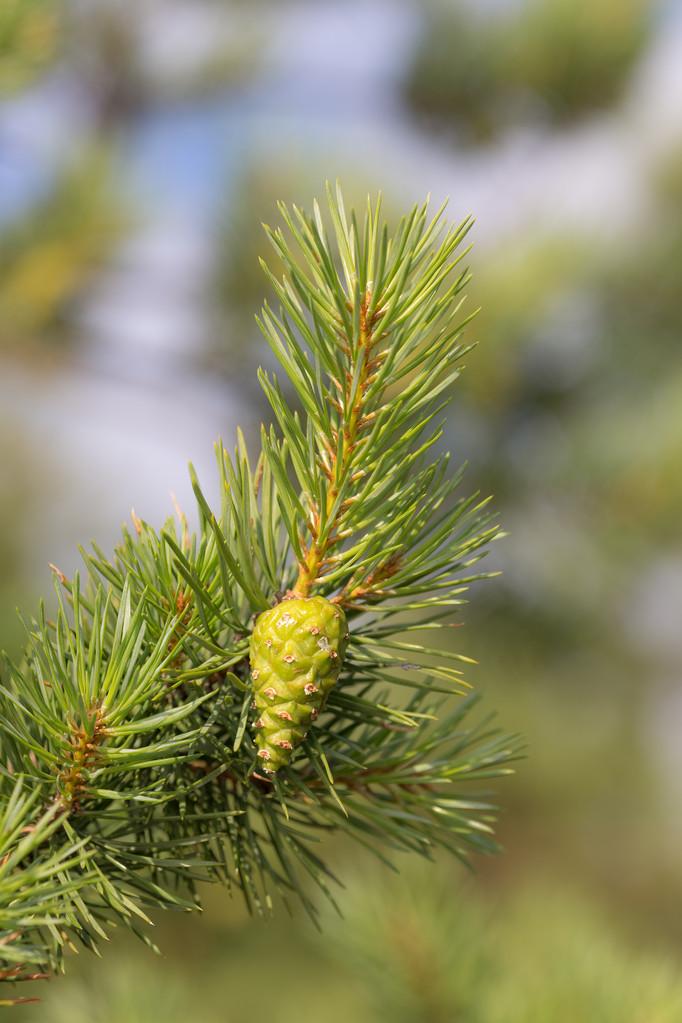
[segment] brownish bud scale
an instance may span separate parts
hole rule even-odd
[[[290,762],[294,751],[304,739],[311,724],[325,705],[327,698],[339,675],[348,639],[347,623],[343,610],[321,596],[286,599],[257,618],[250,641],[251,678],[258,718],[254,725],[256,729],[256,742],[262,770],[272,774]]]

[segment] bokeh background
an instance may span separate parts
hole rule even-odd
[[[256,1018],[457,1023],[676,1023],[682,1015],[682,3],[669,0],[4,0],[0,5],[0,641],[12,651],[20,641],[13,607],[30,607],[50,586],[49,561],[71,573],[80,541],[111,547],[130,509],[159,524],[176,499],[191,506],[186,463],[191,457],[211,490],[213,440],[230,442],[238,422],[253,436],[266,411],[254,383],[256,365],[268,358],[252,321],[266,288],[256,257],[267,252],[259,222],[273,220],[276,198],[308,204],[327,178],[340,178],[351,197],[381,188],[392,211],[432,194],[435,204],[449,194],[451,218],[476,215],[471,302],[483,308],[470,333],[479,340],[451,409],[449,442],[458,460],[469,460],[468,485],[493,494],[508,533],[488,564],[505,574],[478,589],[457,637],[461,649],[481,662],[473,677],[505,726],[526,734],[529,757],[500,787],[502,857],[477,863],[473,876],[448,860],[425,866],[402,861],[395,876],[341,844],[332,852],[348,884],[338,897],[345,919],[328,916],[321,936],[301,917],[249,922],[239,900],[208,891],[202,918],[161,918],[154,936],[165,954],[160,959],[123,937],[114,939],[102,964],[86,953],[73,958],[66,978],[41,987],[42,1004],[15,1010],[23,1020],[45,1023],[239,1023]]]

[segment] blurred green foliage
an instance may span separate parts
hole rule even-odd
[[[375,1007],[370,1019],[412,1023],[574,1023],[578,1020],[598,1020],[602,1023],[638,1023],[642,1020],[673,1023],[682,1013],[682,984],[677,962],[636,947],[620,937],[603,910],[591,906],[582,894],[547,880],[524,885],[516,892],[492,903],[432,865],[428,872],[418,871],[374,887],[371,878],[358,879],[347,900],[348,918],[334,931],[333,949],[346,969],[363,978]]]
[[[624,932],[601,905],[592,903],[578,887],[546,877],[521,883],[516,890],[491,897],[438,863],[389,877],[375,869],[359,870],[340,900],[343,917],[326,919],[324,935],[286,923],[237,926],[228,907],[214,907],[204,924],[183,917],[163,929],[167,956],[156,960],[136,956],[127,941],[108,951],[108,969],[88,955],[79,968],[50,986],[32,984],[30,992],[44,998],[40,1005],[22,1008],[22,1019],[33,1023],[177,1023],[200,1018],[205,1023],[249,1023],[255,1012],[281,1023],[315,1018],[335,1023],[351,1019],[364,1023],[571,1023],[593,1019],[605,1023],[677,1023],[682,1012],[682,985],[679,962],[654,944],[644,945]]]
[[[262,37],[261,26],[232,0],[220,0],[225,18],[215,17],[212,22],[213,30],[202,45],[186,52],[183,48],[167,49],[164,57],[163,38],[154,19],[157,15],[172,23],[173,5],[164,0],[158,5],[140,5],[134,0],[99,0],[95,4],[68,0],[69,18],[63,56],[71,72],[80,79],[94,109],[96,127],[104,136],[129,126],[138,117],[159,104],[197,101],[206,95],[241,84],[252,76],[258,66]],[[197,14],[210,16],[211,3],[196,3]],[[161,36],[161,47],[154,47]]]
[[[51,65],[57,55],[62,37],[63,26],[62,22],[63,6],[61,0],[4,0],[0,6],[0,98],[27,86]]]
[[[30,354],[38,348],[57,342],[66,345],[73,341],[73,323],[69,315],[74,305],[111,256],[117,242],[122,239],[131,222],[114,187],[114,164],[110,149],[98,147],[88,150],[65,166],[42,198],[17,220],[5,226],[0,238],[0,349],[18,354]]]
[[[92,115],[77,146],[48,176],[48,186],[27,209],[4,225],[0,237],[0,351],[24,355],[72,345],[76,331],[73,314],[80,297],[114,255],[119,242],[129,235],[134,223],[131,200],[120,157],[122,136],[152,105],[196,101],[206,94],[243,82],[257,67],[262,30],[237,3],[225,5],[233,17],[213,37],[212,42],[184,64],[153,55],[151,8],[141,11],[136,2],[113,0],[82,4],[75,0],[10,0],[0,6],[0,93],[27,86],[40,72],[57,65],[64,66],[87,100]]]
[[[468,625],[457,637],[474,656],[486,651],[480,679],[503,717],[528,737],[530,758],[513,791],[504,837],[511,852],[498,870],[512,873],[528,863],[553,864],[557,873],[578,876],[615,907],[626,907],[649,930],[663,928],[677,942],[682,932],[666,906],[682,897],[682,880],[671,865],[678,833],[668,807],[680,798],[676,778],[664,776],[667,753],[660,752],[653,721],[675,714],[668,679],[678,654],[659,640],[674,628],[676,599],[667,575],[658,582],[661,565],[673,570],[680,548],[679,510],[682,502],[682,367],[679,357],[682,311],[676,296],[682,220],[675,198],[680,181],[673,160],[652,175],[647,216],[633,234],[600,242],[593,238],[532,236],[510,253],[507,248],[477,254],[471,297],[484,308],[474,330],[482,340],[462,380],[459,415],[453,423],[484,492],[495,492],[509,537],[500,547],[504,574],[494,593],[480,593],[466,614]],[[655,608],[646,605],[656,589]]]
[[[404,81],[405,97],[415,112],[458,132],[460,138],[481,142],[491,138],[510,125],[537,121],[563,125],[595,110],[605,109],[619,97],[638,58],[642,55],[651,31],[654,0],[524,0],[493,16],[459,0],[429,0],[425,7],[423,31]]]

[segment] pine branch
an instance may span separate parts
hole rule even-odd
[[[306,596],[314,585],[323,590],[342,588],[337,600],[344,603],[385,595],[387,582],[402,574],[404,587],[409,577],[401,560],[420,534],[427,541],[426,521],[455,488],[444,476],[446,457],[425,465],[424,455],[438,442],[443,429],[432,425],[444,407],[443,395],[459,374],[458,362],[468,349],[459,340],[469,317],[458,318],[462,302],[455,302],[469,278],[458,266],[467,251],[456,253],[470,226],[469,220],[453,230],[442,229],[442,210],[428,223],[426,205],[415,209],[402,222],[391,245],[386,228],[380,229],[380,202],[368,208],[363,231],[359,231],[354,214],[348,224],[340,192],[328,195],[345,287],[335,267],[318,206],[310,220],[298,209],[279,207],[297,250],[293,252],[281,229],[268,232],[288,275],[281,281],[269,276],[283,307],[277,315],[266,305],[259,324],[301,401],[307,422],[292,413],[276,383],[261,372],[261,382],[277,417],[283,438],[265,434],[262,447],[284,487],[290,461],[297,484],[289,486],[289,505],[303,521],[290,523],[290,539],[300,567],[292,592]],[[449,521],[444,521],[441,536],[447,535]]]
[[[217,446],[222,506],[213,512],[192,469],[199,525],[193,533],[181,511],[158,532],[135,515],[111,559],[96,546],[83,553],[85,573],[70,580],[56,569],[57,615],[29,621],[23,659],[2,665],[0,791],[0,981],[62,970],[65,950],[78,943],[94,949],[114,923],[123,922],[148,941],[141,927],[156,906],[187,911],[198,906],[196,883],[209,879],[240,890],[251,911],[271,913],[274,894],[298,899],[315,918],[308,879],[331,896],[331,873],[312,847],[320,833],[344,832],[382,857],[393,849],[429,855],[439,845],[461,857],[495,848],[487,780],[509,771],[519,744],[486,724],[466,724],[476,697],[464,699],[466,658],[451,650],[448,631],[428,645],[462,603],[487,545],[500,534],[483,499],[457,496],[462,473],[449,474],[448,455],[440,452],[443,412],[463,355],[461,297],[468,273],[460,267],[469,222],[450,230],[423,205],[413,210],[390,237],[377,204],[369,205],[362,225],[345,214],[339,191],[329,194],[330,235],[317,205],[313,217],[281,207],[285,228],[268,232],[286,271],[281,280],[269,275],[282,307],[263,309],[260,324],[285,373],[292,402],[274,376],[259,375],[277,424],[262,431],[262,450],[253,464],[241,433],[233,456]],[[327,696],[294,746],[288,742],[277,774],[257,757],[252,706],[260,691],[249,661],[255,619],[282,600],[307,601],[314,595],[347,615],[348,636]]]

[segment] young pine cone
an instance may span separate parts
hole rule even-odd
[[[341,608],[320,596],[287,599],[257,617],[250,643],[250,658],[254,700],[258,716],[254,724],[259,757],[264,771],[271,774],[290,762],[293,752],[305,737],[311,724],[325,705],[327,697],[339,675],[349,635],[345,616]]]

